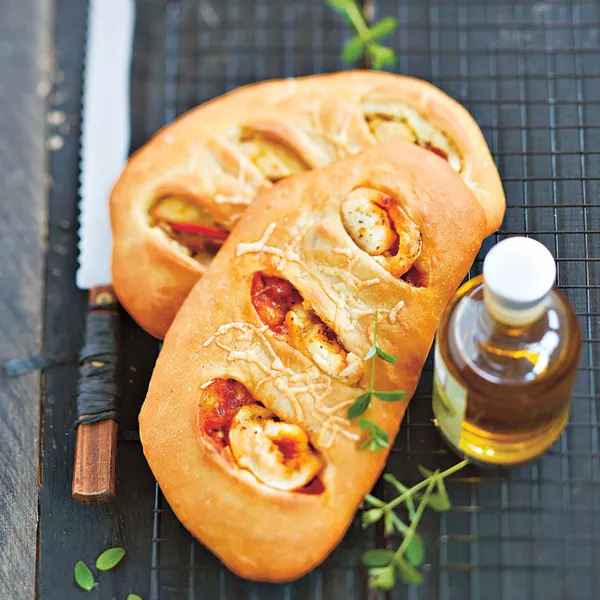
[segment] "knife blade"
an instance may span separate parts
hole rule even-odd
[[[109,216],[109,193],[127,158],[130,140],[129,93],[134,21],[134,0],[90,0],[88,16],[86,50],[84,68],[82,132],[81,136],[80,187],[79,267],[76,274],[76,283],[79,288],[89,290],[88,310],[86,318],[85,347],[81,350],[78,389],[78,415],[72,493],[74,499],[87,503],[100,503],[113,499],[115,492],[117,435],[116,382],[118,303],[111,286],[110,261],[112,243]]]

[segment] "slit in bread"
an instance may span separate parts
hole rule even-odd
[[[395,141],[404,141],[416,144],[432,152],[447,161],[454,170],[461,174],[464,162],[458,149],[450,136],[426,118],[415,108],[393,96],[386,96],[369,95],[361,100],[361,107],[370,130],[379,143],[387,143]]]
[[[208,263],[222,245],[229,233],[215,217],[212,213],[197,204],[190,198],[182,196],[169,196],[161,196],[150,208],[149,215],[151,225],[158,228],[171,239],[187,249],[191,257],[202,263]]]
[[[362,377],[364,371],[363,362],[357,355],[347,350],[334,331],[310,308],[310,304],[304,300],[296,288],[288,281],[279,277],[258,272],[252,277],[251,292],[252,303],[260,318],[271,330],[280,335],[293,347],[311,360],[328,375],[350,385],[356,384]]]
[[[413,221],[402,206],[391,196],[381,191],[365,187],[357,187],[346,196],[341,205],[341,218],[345,229],[357,246],[372,257],[395,277],[401,277],[411,268],[420,255],[422,244],[422,236],[417,224]]]
[[[322,459],[312,445],[306,432],[299,425],[283,421],[271,410],[255,399],[244,385],[232,378],[217,378],[202,388],[199,404],[199,430],[202,436],[209,439],[211,444],[240,468],[250,472],[260,483],[281,491],[302,491],[306,493],[319,493],[315,481],[323,467]]]

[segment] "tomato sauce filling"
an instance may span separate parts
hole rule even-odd
[[[284,333],[284,322],[286,315],[293,306],[302,302],[302,298],[299,293],[291,283],[284,279],[258,272],[254,275],[251,286],[251,296],[252,302],[260,318],[273,331],[280,334]]]
[[[416,287],[427,287],[428,283],[428,274],[421,270],[416,266],[414,265],[403,275],[402,275],[401,279],[412,285]]]
[[[312,481],[302,488],[297,489],[296,492],[306,494],[317,495],[323,493],[325,490],[324,484],[319,477],[315,477]]]
[[[262,404],[255,400],[247,388],[236,380],[229,378],[221,378],[214,381],[202,391],[199,414],[199,427],[201,432],[207,436],[220,449],[225,449],[228,445],[228,436],[232,421],[235,415],[242,406],[249,404]],[[285,460],[291,460],[298,452],[298,445],[293,440],[279,439],[274,441]],[[312,494],[321,494],[326,490],[320,478],[316,477],[305,486],[294,491],[299,493]]]
[[[227,445],[227,439],[232,420],[236,413],[243,405],[257,403],[246,387],[234,379],[217,379],[204,389],[200,403],[199,420],[200,430],[208,436],[214,443],[223,448]]]

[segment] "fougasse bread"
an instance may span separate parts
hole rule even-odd
[[[447,161],[484,208],[487,234],[497,230],[504,214],[504,197],[501,182],[481,131],[469,113],[459,104],[429,83],[408,77],[369,71],[351,71],[296,79],[268,81],[241,88],[194,109],[166,127],[131,158],[111,195],[111,217],[114,241],[112,266],[113,284],[120,301],[138,323],[153,335],[162,339],[187,294],[206,269],[241,214],[259,192],[288,177],[327,164],[382,143],[403,139],[430,150],[440,159],[433,162],[429,177],[435,177],[442,162]]]
[[[381,146],[287,180],[261,193],[239,222],[184,303],[166,337],[140,415],[140,433],[146,458],[170,506],[187,529],[241,577],[267,581],[291,581],[315,567],[332,551],[352,521],[355,511],[382,471],[388,451],[360,450],[366,433],[346,417],[349,405],[369,387],[370,363],[363,360],[373,342],[374,320],[378,314],[377,345],[399,359],[395,364],[377,361],[375,390],[405,389],[406,399],[396,402],[374,401],[365,416],[383,428],[393,442],[416,385],[444,307],[469,270],[488,228],[485,212],[457,172],[433,153],[403,141]]]

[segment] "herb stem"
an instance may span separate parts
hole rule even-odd
[[[375,376],[375,361],[377,356],[376,352],[372,357],[371,362],[372,360],[371,369],[371,377],[370,390],[372,394],[374,390]],[[378,310],[375,311],[374,328],[374,333],[373,346],[376,346],[377,340],[377,328],[378,314]]]
[[[466,466],[469,463],[466,459],[442,472],[431,476],[423,480],[396,498],[385,505],[384,510],[389,510],[394,508],[403,502],[408,498],[411,497],[418,491],[425,487],[427,487],[432,479],[443,479]]]
[[[363,16],[354,2],[349,2],[346,11],[347,15],[360,37],[366,42],[371,38],[370,33],[367,27]]]
[[[393,559],[394,560],[402,556],[411,542],[414,536],[414,533],[427,504],[427,501],[436,483],[441,474],[437,473],[431,476],[426,490],[408,529],[400,546],[396,552]]]

